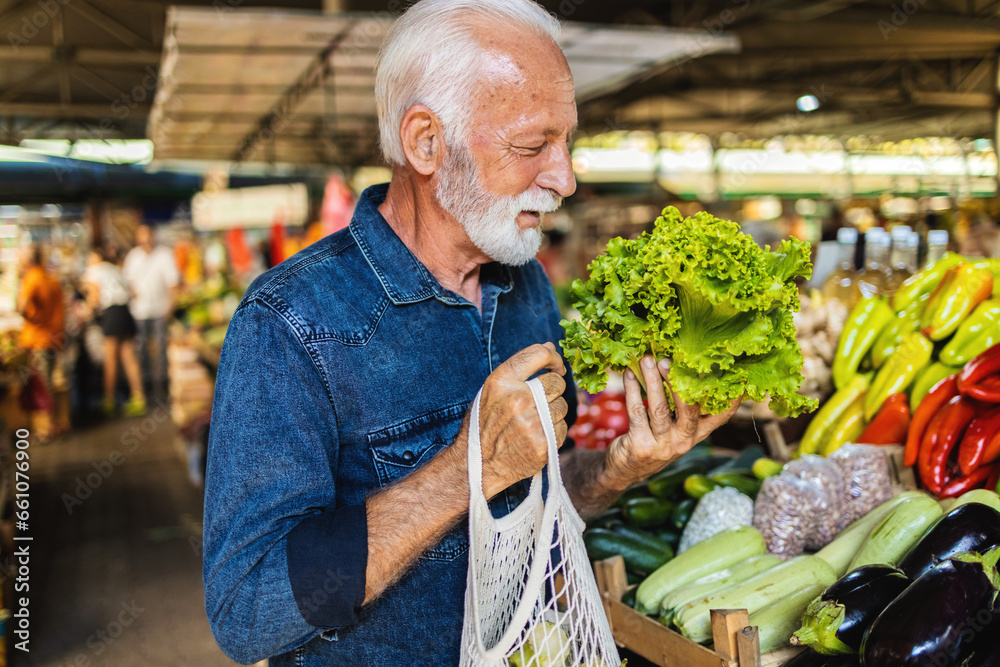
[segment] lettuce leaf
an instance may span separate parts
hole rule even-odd
[[[714,415],[725,411],[733,400],[745,395],[758,402],[770,397],[771,406],[780,416],[793,416],[816,409],[817,401],[798,394],[803,361],[791,315],[800,308],[795,278],[811,276],[810,245],[795,239],[783,241],[776,250],[762,249],[733,222],[718,219],[705,212],[684,218],[675,207],[666,207],[651,231],[635,239],[614,238],[590,265],[587,281],[576,280],[570,290],[582,319],[561,322],[567,334],[561,344],[579,385],[593,394],[607,386],[607,369],[632,368],[641,378],[638,363],[644,354],[671,358],[670,384],[684,402],[700,405],[703,411]]]

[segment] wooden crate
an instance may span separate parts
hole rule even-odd
[[[615,640],[620,645],[662,667],[780,667],[803,649],[790,647],[761,655],[755,626],[750,628],[746,609],[712,610],[714,650],[709,649],[664,626],[621,602],[621,597],[628,588],[623,557],[617,556],[594,563],[596,578]]]

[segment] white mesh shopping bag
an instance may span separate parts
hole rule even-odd
[[[542,471],[532,478],[527,498],[513,511],[500,519],[494,519],[482,490],[482,457],[479,430],[479,394],[474,401],[470,423],[468,458],[470,489],[469,535],[470,547],[461,658],[461,667],[618,667],[620,662],[582,539],[584,524],[574,509],[561,481],[555,434],[547,400],[539,379],[529,381],[548,444],[548,490],[544,500],[542,494]]]

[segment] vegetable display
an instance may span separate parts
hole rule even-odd
[[[595,394],[607,384],[607,369],[632,369],[640,379],[639,359],[646,354],[672,359],[669,375],[671,387],[684,402],[700,405],[704,413],[719,414],[744,395],[758,402],[770,397],[771,408],[780,416],[793,416],[815,409],[817,402],[798,393],[802,379],[803,356],[796,339],[792,314],[800,305],[795,278],[812,275],[808,244],[794,239],[782,242],[775,252],[763,250],[734,223],[703,213],[684,218],[674,207],[667,207],[656,221],[654,231],[633,240],[618,238],[610,240],[605,251],[589,265],[589,279],[573,282],[572,291],[581,319],[561,322],[567,333],[561,347],[572,366],[578,385]]]

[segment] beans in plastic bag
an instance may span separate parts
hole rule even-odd
[[[807,537],[814,528],[816,515],[822,511],[823,499],[823,490],[816,481],[802,479],[784,472],[765,480],[757,497],[754,509],[754,525],[764,538],[770,554],[785,560],[803,554]]]
[[[820,508],[816,515],[813,528],[806,537],[805,549],[819,550],[833,540],[846,525],[842,506],[844,491],[843,473],[835,462],[823,457],[814,455],[806,455],[787,464],[783,471],[800,479],[817,484],[822,491],[820,498]]]
[[[843,506],[846,525],[862,517],[879,505],[889,500],[893,496],[888,462],[883,451],[879,446],[852,444],[847,444],[830,454],[828,458],[837,464],[842,472],[844,487]]]
[[[754,510],[754,502],[750,497],[732,488],[726,487],[719,487],[706,494],[698,503],[685,528],[679,544],[678,553],[683,552],[692,546],[730,527],[752,525]]]

